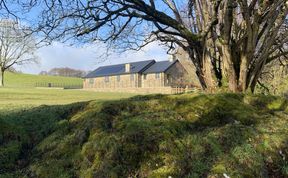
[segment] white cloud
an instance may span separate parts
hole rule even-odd
[[[45,70],[46,71],[52,68],[57,67],[68,67],[77,69],[88,70],[93,70],[100,66],[114,64],[130,62],[137,61],[154,59],[158,61],[168,59],[165,49],[156,42],[149,45],[140,51],[127,51],[121,54],[117,53],[113,53],[106,59],[98,57],[107,49],[103,45],[99,44],[87,45],[83,47],[68,46],[62,43],[55,42],[52,45],[41,48],[37,52],[40,59],[40,64],[36,65],[29,65],[16,67],[25,73],[32,73],[37,74],[41,71]]]

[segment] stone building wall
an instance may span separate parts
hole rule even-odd
[[[133,87],[134,88],[141,87],[141,77],[139,77],[139,74],[123,74],[124,75],[111,76],[92,78],[86,78],[84,81],[83,87],[86,88],[129,88]],[[133,77],[131,76],[133,75]]]
[[[143,75],[142,76],[142,87],[169,87],[167,86],[176,87],[183,87],[187,86],[184,83],[184,78],[187,73],[185,69],[183,67],[179,62],[177,62],[166,71],[161,73],[154,73],[146,74],[146,80],[145,78],[145,74]]]
[[[143,74],[142,77],[142,87],[146,88],[153,87],[163,87],[165,86],[164,83],[165,74],[163,73],[151,73],[149,74]]]
[[[175,53],[174,58],[178,59],[187,72],[187,73],[184,78],[185,78],[185,82],[189,85],[194,86],[201,88],[201,85],[198,78],[196,74],[196,69],[189,56],[187,52],[185,52],[182,48],[178,48],[176,54]]]
[[[171,93],[171,87],[187,87],[183,82],[183,78],[187,72],[179,62],[174,63],[167,71],[161,73],[139,74],[124,74],[116,76],[112,76],[92,78],[87,78],[84,80],[83,89],[99,89],[99,91],[109,91],[110,88],[113,91],[118,90],[125,89],[126,92],[133,92],[134,88],[145,88],[142,90],[138,90],[134,93],[153,93],[150,88],[155,89],[156,93]],[[133,75],[133,77],[130,76]]]
[[[185,77],[187,74],[187,72],[179,62],[176,62],[176,64],[169,68],[165,73],[164,78],[164,82],[165,86],[178,87],[186,87],[185,78]]]

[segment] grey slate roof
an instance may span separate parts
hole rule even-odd
[[[143,72],[143,74],[154,73],[159,73],[164,72],[170,68],[171,66],[177,62],[177,60],[175,61],[163,61],[157,62],[155,63]]]
[[[116,65],[104,66],[98,68],[87,75],[83,78],[90,78],[106,76],[117,75],[125,74],[125,64],[120,64]],[[130,72],[128,73],[140,73],[147,69],[150,66],[155,63],[155,60],[149,60],[145,61],[135,62],[130,63]]]

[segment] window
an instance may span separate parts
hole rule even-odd
[[[109,76],[105,76],[105,77],[104,81],[107,82],[109,82]]]
[[[167,83],[168,85],[171,81],[171,77],[170,74],[167,74]]]
[[[131,74],[130,76],[130,80],[133,81],[134,81],[134,74]]]
[[[160,73],[155,73],[155,79],[159,79],[160,77]]]
[[[119,74],[117,77],[117,80],[119,83],[121,78]]]
[[[143,78],[144,78],[145,81],[147,77],[147,74],[144,74]]]
[[[94,84],[94,79],[92,78],[90,79],[89,80],[89,84]]]

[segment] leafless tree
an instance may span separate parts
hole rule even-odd
[[[9,19],[2,19],[0,22],[0,86],[4,86],[4,72],[17,65],[22,65],[33,62],[36,62],[36,56],[34,52],[36,50],[33,38],[24,32],[28,29],[22,28],[21,28],[17,21],[16,21]]]
[[[258,92],[281,95],[288,91],[288,87],[287,89],[288,83],[288,57],[286,56],[282,56],[279,60],[275,60],[269,63],[266,68],[262,71],[260,78],[258,82],[257,92]]]
[[[48,40],[57,39],[63,37],[68,40],[75,39],[87,42],[98,40],[104,41],[111,46],[122,49],[138,49],[153,41],[158,40],[169,46],[170,51],[177,47],[183,48],[187,53],[195,66],[197,75],[203,89],[212,90],[227,84],[230,91],[237,92],[243,92],[250,88],[253,92],[262,72],[266,65],[288,53],[287,44],[288,39],[287,20],[288,4],[287,0],[171,0],[91,0],[87,1],[77,0],[28,0],[19,2],[26,9],[45,7],[41,12],[41,19],[39,23],[38,30],[44,33]],[[7,9],[7,4],[3,3],[3,8]]]

